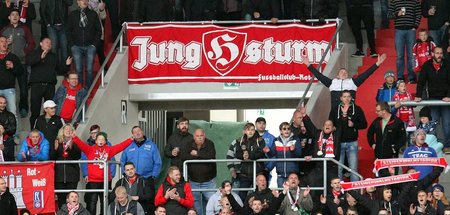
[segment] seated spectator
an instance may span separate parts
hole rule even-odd
[[[153,211],[154,205],[153,207],[154,202],[155,192],[155,185],[153,180],[146,179],[136,173],[135,165],[131,162],[127,162],[124,166],[124,177],[117,181],[113,190],[109,196],[109,201],[112,202],[116,198],[115,194],[115,190],[119,187],[125,187],[126,190],[131,199],[136,201],[140,203],[146,213],[147,214]]]
[[[263,204],[262,205],[263,209],[262,210],[263,212],[267,210],[273,202],[274,198],[274,196],[271,189],[268,188],[268,184],[266,178],[263,174],[262,175],[261,173],[257,175],[256,180],[256,190],[255,190],[248,195],[244,202],[245,207],[250,207],[251,203],[250,200],[255,198],[261,200]]]
[[[279,212],[286,215],[294,215],[306,213],[310,213],[313,208],[313,202],[312,198],[310,194],[310,188],[308,187],[302,190],[300,187],[300,182],[297,173],[290,173],[287,182],[289,185],[289,189],[280,207]]]
[[[239,204],[241,206],[243,206],[242,200],[240,199],[239,195],[232,191],[232,184],[230,181],[226,180],[224,181],[223,181],[221,186],[217,192],[212,195],[208,201],[206,208],[206,214],[217,214],[220,212],[224,205],[221,204],[221,198],[229,194],[233,195],[236,200]]]
[[[89,211],[79,202],[79,196],[77,192],[73,191],[72,191],[68,193],[66,199],[65,198],[66,203],[61,206],[59,212],[58,210],[57,215],[90,215]]]
[[[415,63],[414,72],[419,73],[421,70],[423,64],[428,60],[432,58],[432,52],[436,45],[433,41],[433,38],[429,37],[426,29],[420,29],[418,35],[419,38],[416,41],[416,42],[413,47],[413,54],[415,59]]]
[[[157,215],[166,215],[166,210],[164,206],[160,205],[156,207],[154,214]]]
[[[57,109],[56,114],[63,118],[66,123],[70,123],[72,120],[74,114],[80,107],[83,100],[87,93],[87,92],[81,85],[78,81],[78,76],[76,72],[69,72],[66,79],[64,80],[62,84],[57,90],[53,99],[53,100],[57,105]]]
[[[424,130],[419,129],[414,132],[413,137],[413,142],[415,145],[408,147],[404,152],[403,157],[406,158],[432,158],[437,157],[436,151],[425,143],[426,133]],[[432,172],[433,168],[433,166],[425,166],[419,165],[421,166],[412,166],[409,168],[413,168],[417,171],[420,171],[420,175],[419,179],[422,179]]]
[[[120,215],[124,214],[131,215],[141,215],[145,214],[144,210],[139,202],[130,198],[125,187],[121,186],[120,186],[115,189],[115,198],[114,202],[110,203],[108,207],[107,214],[108,215]]]
[[[65,124],[63,119],[60,116],[56,115],[56,106],[55,102],[51,100],[48,100],[43,103],[44,114],[36,118],[31,127],[37,129],[43,133],[44,137],[48,140],[50,144],[54,144],[59,131],[61,127]],[[50,160],[56,160],[55,154],[56,156],[55,148],[51,146],[50,151]]]
[[[271,1],[263,0],[249,0],[247,1],[243,1],[242,8],[243,6],[244,15],[244,19],[247,20],[271,20],[272,23],[277,23],[278,21],[281,17],[281,6],[279,1],[269,0]]]
[[[196,208],[192,208],[188,210],[187,215],[197,215],[198,214],[196,210],[194,209]]]
[[[49,160],[49,142],[45,138],[41,132],[36,129],[33,129],[29,134],[23,141],[21,145],[20,149],[17,155],[17,159],[22,162],[27,161],[45,161]]]
[[[417,202],[410,205],[410,214],[416,215],[427,214],[436,214],[436,210],[430,205],[430,203],[427,198],[428,198],[427,195],[426,191],[422,190],[420,190],[417,195]]]
[[[174,166],[170,166],[168,170],[168,176],[163,182],[158,189],[155,199],[155,205],[164,205],[167,211],[169,211],[174,214],[187,214],[188,210],[194,206],[194,200],[192,192],[189,183],[181,179],[181,174],[178,167]]]
[[[449,207],[450,203],[448,199],[445,194],[445,190],[443,186],[440,184],[434,184],[432,187],[432,191],[431,196],[432,194],[432,199],[430,203],[432,207],[436,210],[437,214],[444,214],[445,208]]]
[[[0,207],[2,211],[2,214],[9,215],[17,215],[17,207],[14,195],[10,193],[9,189],[7,186],[6,181],[4,178],[0,177]]]
[[[0,150],[2,150],[3,157],[4,161],[14,161],[15,159],[15,148],[14,135],[16,131],[16,119],[13,113],[9,112],[6,108],[7,104],[6,96],[0,95],[0,142],[2,143],[0,146]]]

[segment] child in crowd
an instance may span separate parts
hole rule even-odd
[[[432,120],[431,111],[429,107],[426,106],[422,108],[419,113],[420,121],[418,127],[417,125],[417,129],[421,129],[425,130],[427,134],[435,135],[436,137],[436,127],[438,123],[439,122],[435,121]]]
[[[395,108],[397,110],[396,115],[399,118],[404,122],[407,133],[408,131],[408,136],[411,136],[412,132],[416,131],[416,126],[413,107],[409,106],[402,106],[401,102],[406,101],[414,101],[414,98],[412,94],[407,91],[405,82],[401,80],[400,79],[397,83],[397,90],[394,94],[393,99],[393,101],[396,101]]]
[[[418,34],[418,38],[416,42],[413,47],[413,54],[415,58],[415,63],[414,72],[419,73],[421,70],[423,64],[428,60],[432,58],[431,54],[433,50],[436,46],[432,38],[428,36],[428,33],[426,29],[420,29]]]

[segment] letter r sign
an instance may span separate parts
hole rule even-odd
[[[121,100],[121,123],[123,124],[127,124],[127,101],[125,100]]]

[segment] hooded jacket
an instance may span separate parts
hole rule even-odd
[[[33,51],[35,47],[35,43],[31,32],[29,28],[25,25],[20,22],[19,22],[17,26],[14,26],[11,24],[2,29],[0,34],[6,37],[7,39],[11,34],[13,42],[9,45],[9,49],[10,49],[12,53],[19,57],[21,63],[24,64],[25,62],[25,56],[29,54]]]
[[[122,170],[124,167],[126,162],[130,161],[134,164],[136,168],[136,172],[140,175],[145,178],[149,178],[151,177],[155,178],[159,176],[162,167],[162,163],[159,151],[156,144],[150,139],[144,136],[144,140],[138,144],[135,139],[123,152],[121,156],[121,160]]]
[[[3,215],[17,215],[17,207],[14,195],[13,195],[9,192],[9,188],[7,187],[5,192],[0,195],[0,206]]]
[[[392,158],[397,157],[400,147],[404,145],[406,141],[406,133],[405,129],[404,124],[400,119],[393,114],[391,116],[387,123],[383,133],[382,126],[382,118],[379,117],[374,120],[370,126],[367,132],[367,138],[369,146],[370,147],[375,144],[375,157],[381,159]]]
[[[298,138],[292,133],[288,138],[283,138],[282,136],[278,136],[274,141],[270,148],[269,153],[270,157],[281,158],[298,158],[301,156],[302,150],[301,144]],[[278,161],[275,163],[277,174],[280,176],[287,178],[290,173],[294,172],[299,173],[299,162],[286,162]],[[291,151],[290,148],[291,144],[295,146],[294,150]]]
[[[79,209],[76,211],[75,211],[74,215],[90,215],[89,211],[80,203],[79,205]],[[63,204],[65,205],[62,205],[60,209],[57,213],[57,215],[69,215],[69,210],[68,212],[67,204]]]
[[[255,132],[255,135],[250,138],[247,138],[247,134],[238,139],[233,140],[228,150],[226,159],[237,159],[244,160],[244,153],[246,150],[249,154],[249,160],[255,160],[265,158],[265,153],[264,155],[263,148],[265,147],[265,143],[263,138],[259,136],[259,133]],[[227,162],[227,167],[231,170],[236,170],[236,172],[243,175],[243,176],[250,177],[253,175],[253,162]],[[256,173],[262,172],[264,169],[263,163],[257,163],[256,169]]]
[[[337,107],[331,110],[329,117],[329,120],[333,120],[333,124],[336,128],[337,133],[340,138],[341,142],[348,142],[357,141],[358,137],[358,130],[367,128],[367,122],[363,111],[357,104],[356,106],[352,101],[348,110],[346,117],[340,108],[344,105],[341,104]],[[348,122],[350,120],[354,123],[353,127],[349,127]]]
[[[17,159],[22,162],[27,161],[45,161],[49,160],[49,142],[45,138],[41,132],[39,132],[40,137],[36,146],[32,145],[30,137],[28,136],[24,139],[21,145],[21,147],[17,155]],[[21,157],[23,152],[26,156],[26,158]]]
[[[63,107],[64,103],[68,90],[75,90],[76,92],[75,100],[76,105],[74,113],[80,107],[83,100],[87,93],[87,91],[82,87],[80,83],[74,88],[76,89],[70,89],[70,85],[67,80],[63,80],[62,84],[57,90],[54,96],[53,101],[57,104],[56,111],[56,115],[61,116],[61,111]]]

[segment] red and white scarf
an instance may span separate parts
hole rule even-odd
[[[374,163],[374,167],[373,172],[378,175],[379,170],[390,167],[416,166],[434,166],[441,167],[445,168],[445,172],[448,172],[449,168],[450,168],[445,159],[446,158],[440,157],[442,158],[402,158],[380,159],[376,159]]]
[[[326,140],[325,147],[325,157],[328,158],[333,158],[335,157],[334,152],[334,146],[333,133],[331,132]],[[317,142],[318,146],[318,154],[319,156],[323,155],[323,145],[324,147],[323,139],[324,133],[325,132],[321,131],[319,138]]]
[[[351,190],[361,189],[369,187],[374,187],[388,185],[401,183],[413,181],[417,181],[420,175],[420,172],[417,172],[409,174],[396,175],[388,177],[377,178],[373,179],[367,179],[362,181],[346,182],[341,181],[342,192],[346,191]]]
[[[74,214],[79,208],[79,204],[78,204],[74,206],[69,203],[67,203],[68,213],[68,215],[74,215]]]

